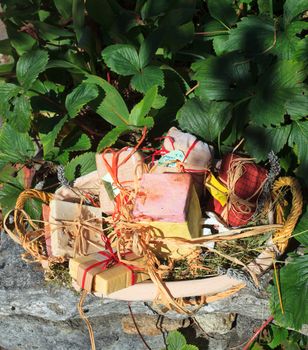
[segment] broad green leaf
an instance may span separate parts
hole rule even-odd
[[[299,34],[303,31],[308,29],[308,23],[303,21],[294,21],[289,24],[285,29],[277,32],[276,44],[271,50],[270,52],[276,55],[280,58],[286,60],[290,60],[307,61],[308,53],[308,46],[307,42],[308,38],[301,38]],[[300,56],[304,56],[303,58]]]
[[[303,86],[303,88],[298,88],[293,90],[293,94],[292,98],[287,99],[285,106],[286,108],[287,113],[290,115],[293,120],[297,120],[307,116],[308,106],[308,88],[307,88]]]
[[[72,0],[72,9],[73,25],[76,35],[77,41],[79,42],[81,38],[83,29],[84,28],[85,18],[85,4],[84,0]]]
[[[170,26],[168,25],[165,29],[162,39],[161,45],[169,50],[173,52],[175,52],[179,50],[189,43],[193,41],[195,29],[194,25],[195,24],[191,21],[188,22],[177,26]]]
[[[71,93],[67,95],[65,103],[66,108],[70,117],[73,118],[78,115],[78,114],[83,107],[98,96],[98,88],[93,84],[89,84],[84,82],[77,86]]]
[[[100,152],[104,150],[105,148],[110,147],[112,146],[123,133],[129,130],[128,127],[122,126],[117,126],[117,127],[108,132],[103,138],[100,142],[97,148],[97,152]]]
[[[117,90],[113,86],[103,79],[96,76],[88,76],[86,82],[96,84],[100,86],[104,90],[105,96],[102,102],[97,109],[97,113],[107,121],[111,124],[115,126],[125,126],[129,125],[129,112],[125,103],[123,99]]]
[[[89,15],[91,17],[98,23],[99,23],[103,30],[108,31],[109,31],[111,27],[116,21],[118,19],[117,14],[112,7],[108,0],[99,0],[101,1],[93,0],[87,0],[86,3],[86,8]],[[103,13],[104,15],[101,14]]]
[[[141,10],[141,15],[143,20],[148,18],[164,14],[169,8],[170,6],[169,2],[167,2],[164,0],[149,0],[145,2]]]
[[[78,177],[85,175],[95,170],[96,170],[95,153],[91,152],[87,152],[74,158],[66,165],[65,170],[65,175],[68,181],[72,181]]]
[[[64,144],[61,145],[61,148],[65,147],[64,148],[64,150],[67,152],[73,152],[89,150],[91,147],[91,141],[89,137],[85,134],[82,134],[75,138],[70,137],[70,143],[64,146]]]
[[[271,295],[270,302],[271,310],[275,320],[280,326],[294,328],[295,330],[299,330],[303,324],[308,323],[308,310],[307,306],[308,294],[308,255],[304,255],[291,258],[286,265],[280,269],[279,279],[284,315],[281,311],[277,289],[275,285],[270,287]]]
[[[20,58],[17,63],[16,70],[17,79],[24,89],[26,90],[30,88],[32,84],[37,78],[39,74],[43,72],[46,68],[49,59],[48,52],[41,50],[36,50],[25,53]]]
[[[186,345],[186,340],[184,336],[178,331],[173,331],[168,334],[166,341],[168,348],[168,350],[179,350]]]
[[[77,65],[67,61],[63,60],[50,60],[46,67],[46,69],[53,68],[59,68],[66,69],[71,72],[73,73],[82,74],[87,74],[87,72],[82,68]]]
[[[272,339],[272,340],[268,345],[271,349],[275,349],[276,348],[284,342],[288,337],[288,330],[284,328],[276,326],[272,324],[271,327],[271,331],[273,332]]]
[[[199,348],[197,346],[189,344],[184,345],[181,349],[182,350],[199,350]]]
[[[153,87],[149,89],[142,100],[137,104],[134,107],[131,111],[129,119],[130,125],[139,126],[143,126],[143,123],[144,119],[147,115],[151,109],[155,101],[157,94],[157,86],[153,86]]]
[[[132,77],[131,82],[131,86],[136,90],[140,92],[145,93],[151,88],[155,85],[162,87],[164,86],[164,75],[162,69],[156,66],[147,66],[139,72]]]
[[[0,194],[0,205],[4,215],[15,207],[16,201],[21,192],[24,190],[23,186],[17,178],[11,177],[3,186],[1,189]]]
[[[140,46],[139,53],[139,64],[140,68],[143,68],[147,66],[150,62],[152,57],[155,53],[157,50],[162,39],[162,30],[157,29],[149,34],[142,42]]]
[[[297,154],[299,161],[299,163],[304,164],[307,166],[308,162],[307,154],[308,146],[308,120],[304,121],[301,121],[303,122],[297,121],[293,122],[292,125],[291,131],[288,142],[290,147],[292,148],[296,147]]]
[[[287,112],[287,106],[290,106],[290,101],[303,92],[303,82],[305,78],[305,74],[303,66],[300,62],[290,61],[278,61],[274,66],[263,74],[257,84],[255,95],[251,100],[249,107],[251,118],[253,122],[259,125],[279,125],[283,120],[284,116]]]
[[[43,147],[44,158],[47,159],[52,160],[54,156],[53,156],[55,145],[56,140],[63,126],[69,118],[67,116],[63,117],[59,116],[61,117],[47,118],[46,117],[46,121],[44,123],[45,130],[40,130],[39,136]]]
[[[231,106],[229,103],[225,102],[207,101],[196,98],[192,98],[186,102],[182,108],[178,112],[176,117],[181,129],[201,137],[205,140],[211,142],[213,141],[221,134],[231,118]]]
[[[36,151],[35,146],[30,136],[26,133],[19,133],[13,128],[9,125],[5,123],[0,130],[0,168],[5,164],[10,162],[13,163],[19,163],[23,164],[27,160],[33,157]]]
[[[193,79],[198,81],[199,85],[195,92],[199,96],[212,100],[236,100],[246,98],[252,94],[252,79],[249,62],[241,55],[231,53],[218,57],[212,57],[202,60],[200,60],[192,64],[192,68],[194,72]]]
[[[15,128],[17,131],[21,132],[25,132],[29,131],[31,123],[32,111],[31,105],[28,97],[24,95],[22,95],[15,97],[12,101],[12,103],[14,110],[9,113],[8,123]]]
[[[257,162],[262,160],[266,160],[269,152],[273,151],[277,153],[287,144],[289,135],[291,130],[291,126],[289,125],[282,127],[270,127],[266,128],[258,126],[252,126],[247,127],[244,134],[246,142],[245,143],[245,148],[249,154],[255,158]],[[262,142],[259,141],[262,140]]]
[[[209,11],[212,17],[221,22],[227,25],[231,25],[237,22],[237,16],[235,10],[233,6],[233,1],[231,0],[208,0],[207,2]]]
[[[113,71],[120,75],[127,76],[135,74],[140,72],[140,66],[139,59],[137,51],[134,46],[130,45],[122,44],[111,45],[106,47],[102,52],[102,56],[106,65]]]
[[[283,18],[285,26],[286,26],[296,17],[305,11],[307,11],[308,6],[307,5],[307,1],[305,0],[295,0],[297,1],[291,0],[286,0],[284,4],[284,16]]]
[[[45,40],[50,41],[55,41],[56,39],[57,43],[61,38],[74,37],[74,33],[66,29],[61,28],[54,25],[51,25],[47,23],[38,21],[34,21],[33,23],[38,30],[39,32],[39,36]]]
[[[155,109],[159,109],[163,108],[166,104],[167,100],[167,97],[165,96],[163,96],[159,94],[157,94],[157,95],[154,102],[152,107]]]
[[[268,17],[254,16],[250,16],[246,17],[243,17],[239,23],[237,23],[237,27],[230,30],[230,34],[228,39],[224,43],[224,52],[243,51],[247,55],[261,54],[271,50],[270,49],[275,46],[275,34],[274,21]]]
[[[296,240],[300,242],[304,247],[308,247],[308,211],[307,204],[304,208],[303,213],[300,218],[293,232],[294,235]]]
[[[71,17],[72,15],[72,5],[73,1],[71,0],[53,0],[54,4],[58,11],[64,19],[67,19]]]
[[[17,96],[20,91],[20,87],[14,84],[8,83],[0,83],[0,102],[1,100],[0,107],[0,113],[3,117],[7,117],[10,113],[10,101],[13,97]]]
[[[19,56],[20,56],[26,53],[37,45],[37,41],[34,39],[29,35],[23,32],[17,31],[19,30],[12,26],[7,22],[7,28],[9,39],[10,37],[10,42],[12,46],[16,51]]]

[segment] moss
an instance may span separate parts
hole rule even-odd
[[[68,261],[64,263],[56,263],[51,265],[49,271],[47,272],[46,273],[45,277],[47,282],[50,283],[60,286],[64,286],[70,288],[72,288],[72,278],[69,273]]]

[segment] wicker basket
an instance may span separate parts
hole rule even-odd
[[[36,224],[32,222],[23,209],[26,201],[29,199],[38,199],[47,204],[53,198],[52,194],[47,193],[35,190],[27,190],[22,192],[17,201],[14,214],[15,224],[15,230],[13,231],[6,229],[11,238],[15,241],[23,246],[28,256],[31,256],[33,260],[48,263],[52,259],[47,257],[44,246],[44,236],[42,233],[43,229],[39,230]],[[215,277],[193,280],[166,282],[166,287],[170,292],[174,298],[202,296],[206,303],[230,296],[246,286],[244,282],[229,277],[225,275]],[[284,188],[289,188],[292,195],[292,206],[289,214],[285,221],[282,214],[282,210],[276,210],[276,223],[280,225],[272,236],[272,240],[279,252],[283,253],[299,217],[301,215],[303,199],[298,181],[290,177],[281,177],[275,183],[273,187],[273,199],[278,198],[279,192]],[[152,282],[142,282],[108,295],[108,298],[131,301],[146,301],[155,299],[157,292],[156,285]],[[273,252],[268,248],[266,248],[250,265],[254,272],[258,275],[271,266],[273,259]],[[29,224],[33,227],[34,231],[27,231],[26,229],[25,216]],[[262,268],[259,268],[261,263]]]

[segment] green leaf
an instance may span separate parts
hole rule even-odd
[[[306,205],[300,218],[293,232],[294,236],[295,234],[295,239],[301,243],[304,247],[308,247],[308,212],[307,205]]]
[[[277,289],[275,285],[270,287],[271,295],[270,302],[271,310],[275,320],[280,326],[294,328],[295,330],[299,330],[303,324],[308,323],[308,308],[306,307],[308,298],[308,255],[304,255],[291,258],[287,265],[280,269],[280,276],[279,280],[283,306],[284,310],[284,314],[282,314],[280,307]]]
[[[152,57],[158,48],[160,43],[162,39],[162,30],[158,29],[150,33],[142,42],[140,46],[139,53],[139,67],[142,68],[146,67],[150,62]]]
[[[297,1],[290,0],[286,0],[284,4],[284,16],[283,18],[285,26],[286,26],[296,17],[305,11],[307,11],[307,1],[305,0],[295,0]]]
[[[273,331],[272,340],[268,345],[271,349],[274,349],[283,343],[288,337],[288,330],[284,328],[276,326],[272,324],[271,327],[271,328],[272,333]]]
[[[19,27],[18,29],[14,26],[11,24],[7,22],[7,27],[8,35],[10,39],[10,42],[12,46],[16,51],[19,56],[20,56],[32,49],[32,48],[36,46],[37,42],[35,39],[34,39],[29,35],[23,32],[18,31]]]
[[[14,127],[17,131],[21,132],[25,132],[29,131],[31,123],[32,111],[31,105],[29,100],[27,96],[23,95],[21,95],[16,97],[12,100],[12,104],[14,108],[14,109],[9,115],[8,121],[10,125]]]
[[[100,142],[97,148],[97,152],[100,152],[104,150],[105,148],[110,147],[116,142],[119,137],[120,136],[125,132],[129,130],[128,127],[122,126],[117,126],[117,127],[108,132],[103,138]]]
[[[225,24],[231,25],[237,22],[237,16],[234,8],[233,7],[233,1],[231,0],[208,0],[207,2],[209,11],[212,17],[221,22]]]
[[[85,134],[81,134],[77,139],[73,140],[70,137],[70,145],[66,145],[65,147],[65,151],[68,152],[73,152],[89,150],[91,147],[91,141],[89,137]],[[61,146],[63,147],[63,143]]]
[[[17,63],[16,70],[17,79],[24,89],[26,90],[30,88],[32,84],[37,78],[39,74],[43,72],[46,68],[49,59],[48,52],[41,50],[36,50],[25,53],[21,56]]]
[[[179,123],[181,129],[201,137],[205,140],[211,142],[213,141],[221,134],[231,118],[231,106],[229,103],[225,102],[207,101],[196,98],[192,98],[186,102],[182,108],[178,112],[176,117]]]
[[[82,0],[72,0],[72,10],[73,24],[76,35],[77,41],[79,42],[81,38],[84,26],[85,20],[85,2]]]
[[[87,74],[87,72],[83,69],[77,65],[67,61],[63,60],[52,60],[47,64],[46,69],[55,68],[59,68],[66,69],[73,73],[82,74]]]
[[[24,189],[22,184],[21,184],[17,178],[11,177],[11,179],[2,186],[0,193],[0,205],[3,212],[2,216],[7,214],[10,210],[14,209],[16,202],[17,199],[20,194]]]
[[[275,54],[280,58],[286,60],[290,60],[307,61],[308,52],[307,37],[301,38],[299,34],[303,31],[308,29],[308,23],[301,21],[296,21],[290,23],[285,29],[277,32],[276,45],[271,49],[271,53]],[[306,57],[301,58],[302,55]]]
[[[206,59],[197,61],[191,65],[194,72],[193,79],[199,81],[199,86],[195,91],[198,96],[213,100],[236,100],[246,98],[253,93],[251,92],[252,86],[252,80],[249,62],[241,55],[232,53],[217,57],[210,57]]]
[[[186,344],[186,340],[185,338],[180,332],[176,331],[173,331],[168,334],[166,342],[168,346],[168,350],[181,350]]]
[[[237,25],[237,27],[230,30],[230,34],[228,39],[224,43],[224,51],[227,52],[237,51],[242,51],[246,54],[251,55],[264,53],[270,50],[274,46],[275,42],[275,30],[274,23],[273,19],[267,17],[255,16],[249,16],[247,17],[243,17]]]
[[[84,82],[77,86],[71,93],[67,95],[65,103],[66,108],[70,117],[73,118],[78,114],[83,107],[98,96],[98,90],[95,84],[89,84]]]
[[[183,350],[199,350],[199,349],[198,347],[194,345],[187,344],[185,345],[180,349]]]
[[[19,163],[24,164],[26,160],[30,159],[34,156],[36,151],[35,146],[30,136],[26,133],[19,133],[13,128],[9,125],[5,123],[0,130],[0,168],[5,164],[9,162],[14,163]]]
[[[39,136],[43,147],[44,158],[49,160],[53,159],[55,155],[54,154],[55,143],[58,136],[63,126],[69,118],[66,116],[63,117],[59,116],[59,117],[50,118],[46,118],[46,120],[44,123],[45,130],[40,130]]]
[[[140,66],[139,59],[137,51],[134,46],[130,45],[122,44],[111,45],[106,47],[102,52],[102,56],[107,66],[113,71],[120,75],[127,76],[135,74],[140,72]]]
[[[88,152],[74,158],[66,165],[65,170],[65,175],[68,181],[72,181],[78,177],[85,175],[95,170],[96,170],[95,155],[96,154],[92,152]]]
[[[289,125],[282,127],[265,128],[263,127],[251,125],[252,126],[247,127],[244,134],[246,142],[245,143],[245,148],[250,155],[255,158],[257,162],[262,160],[266,160],[269,152],[273,151],[277,153],[287,144],[289,135],[291,130],[291,126]],[[262,142],[259,141],[262,140]]]
[[[303,66],[300,62],[290,61],[278,61],[274,66],[262,75],[256,87],[255,95],[251,100],[249,107],[251,118],[252,121],[259,125],[265,125],[267,126],[271,124],[276,125],[280,124],[283,120],[284,116],[287,112],[287,106],[290,106],[290,102],[295,97],[302,93],[303,89],[303,82],[305,78],[305,74]]]
[[[131,84],[132,88],[140,92],[145,93],[154,85],[160,86],[163,87],[164,85],[164,75],[162,69],[156,66],[147,66],[139,72],[133,76],[131,80]]]
[[[307,156],[308,144],[308,120],[300,122],[298,121],[293,122],[292,125],[291,131],[288,143],[291,148],[296,147],[297,153],[298,158],[300,163],[305,164],[307,167],[308,160]]]
[[[153,87],[149,89],[142,100],[137,104],[134,107],[131,111],[130,115],[129,120],[130,125],[139,126],[143,126],[144,124],[144,120],[147,115],[151,109],[155,101],[157,94],[157,86],[153,86]]]
[[[186,45],[193,40],[194,36],[195,29],[194,24],[191,20],[190,22],[185,23],[174,27],[169,25],[164,28],[164,33],[163,33],[161,45],[171,51],[174,52],[178,51]]]
[[[1,100],[0,107],[0,114],[4,117],[8,117],[8,116],[10,112],[10,106],[9,102],[13,97],[17,96],[20,91],[20,87],[14,84],[8,83],[0,83],[0,102]]]
[[[97,109],[97,113],[101,116],[111,124],[115,126],[127,126],[129,123],[129,112],[125,103],[123,99],[117,90],[113,86],[103,79],[96,76],[88,76],[86,81],[89,83],[97,84],[103,89],[105,93],[105,97],[102,102]]]
[[[64,19],[69,19],[72,15],[72,0],[53,0],[56,8],[57,8],[58,11]]]

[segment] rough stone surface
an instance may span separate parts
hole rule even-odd
[[[75,291],[49,284],[44,281],[43,274],[36,265],[29,265],[22,261],[20,257],[22,250],[12,241],[5,234],[1,233],[0,254],[0,346],[7,350],[30,350],[34,349],[55,350],[89,349],[89,340],[86,327],[79,317],[77,306],[79,296]],[[246,336],[247,330],[250,326],[249,322],[239,323],[241,327],[237,333],[237,322],[243,317],[247,319],[259,320],[257,324],[269,316],[268,301],[264,295],[256,295],[248,290],[243,290],[238,294],[223,300],[204,306],[198,313],[198,318],[219,320],[222,314],[238,313],[237,320],[233,323],[221,320],[222,324],[213,327],[199,330],[194,326],[180,329],[188,338],[189,342],[198,346],[202,349],[229,349],[231,344],[239,344]],[[127,303],[106,299],[101,299],[89,296],[85,303],[84,308],[93,326],[98,349],[144,350],[144,345],[137,334],[127,334],[122,330],[121,319],[129,314]],[[132,302],[131,307],[136,318],[150,316],[155,318],[159,316],[146,304],[142,302]],[[144,337],[153,350],[158,350],[164,348],[164,331],[159,335]],[[179,325],[185,317],[169,311],[165,316]],[[220,334],[222,328],[228,333],[222,335],[217,333],[218,326]],[[212,316],[206,314],[220,313],[220,315]],[[234,324],[236,327],[230,330]]]

